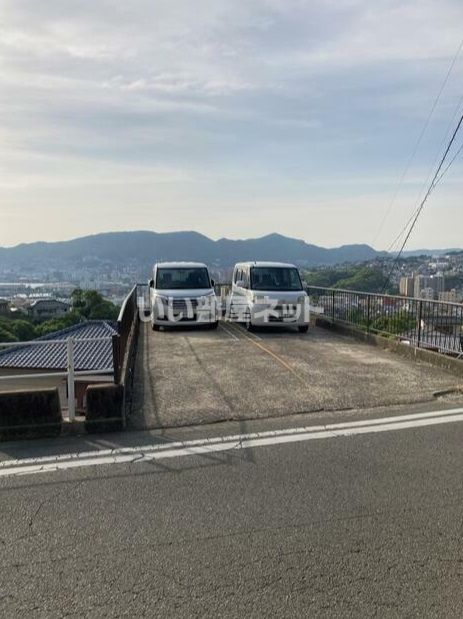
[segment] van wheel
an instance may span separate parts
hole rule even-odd
[[[152,326],[152,330],[155,331],[159,331],[160,329],[160,325],[154,324],[150,325]]]
[[[307,333],[309,328],[309,326],[307,325],[301,325],[297,327],[299,328],[298,329],[299,333]]]
[[[245,316],[245,326],[247,331],[252,332],[254,328],[251,321],[251,317],[249,311]]]

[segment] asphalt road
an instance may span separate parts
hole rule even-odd
[[[7,617],[120,617],[354,617],[365,616],[392,617],[461,617],[463,613],[463,449],[463,422],[373,432],[370,419],[420,412],[411,408],[351,414],[347,422],[367,426],[366,433],[256,446],[150,461],[94,466],[23,476],[0,477],[1,558],[0,583],[0,615]],[[177,430],[170,434],[146,434],[144,445],[232,433],[237,426]],[[342,421],[347,418],[327,414],[296,419],[310,426]],[[110,435],[85,444],[85,450],[115,446]],[[27,450],[5,444],[3,458],[27,457]],[[34,455],[50,454],[59,447],[59,442],[40,442]],[[279,430],[275,421],[253,422],[252,431]],[[61,454],[76,449],[78,442],[61,443]]]

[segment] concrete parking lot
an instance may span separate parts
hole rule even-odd
[[[267,330],[249,333],[239,325],[222,321],[217,331],[187,328],[155,332],[146,324],[141,326],[137,359],[132,410],[128,427],[142,429],[209,423],[226,420],[256,419],[308,412],[366,408],[431,401],[437,391],[457,388],[461,379],[445,371],[424,363],[412,362],[395,354],[320,328],[313,328],[305,335],[289,329]]]

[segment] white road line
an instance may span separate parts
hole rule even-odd
[[[261,341],[264,339],[258,335],[253,331],[247,331],[246,329],[245,334],[259,341]]]
[[[53,472],[91,466],[146,462],[178,457],[195,456],[225,451],[234,451],[251,448],[333,438],[348,437],[365,434],[393,431],[459,422],[463,422],[463,408],[449,410],[350,422],[264,432],[169,443],[160,445],[149,445],[130,448],[110,449],[45,457],[3,461],[0,465],[0,477],[5,477]]]
[[[227,328],[226,328],[222,322],[220,322],[219,325],[220,328],[226,333],[235,341],[239,341],[239,338]]]

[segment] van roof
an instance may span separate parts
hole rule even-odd
[[[264,267],[285,268],[298,268],[294,264],[288,263],[277,262],[263,261],[249,261],[247,262],[237,263],[234,268],[246,266],[253,267]]]
[[[154,268],[207,268],[206,264],[197,262],[191,262],[180,261],[176,262],[159,262],[154,265]]]

